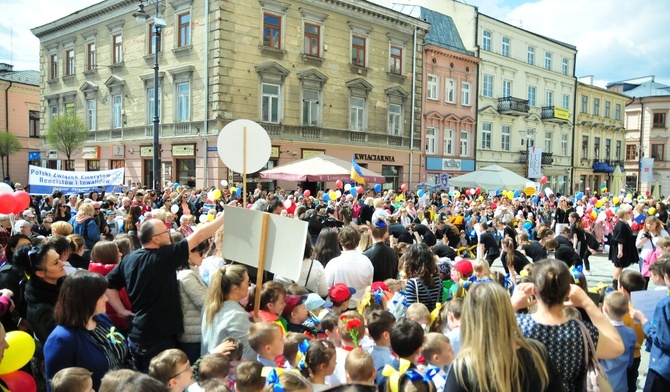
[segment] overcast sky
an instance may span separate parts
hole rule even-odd
[[[575,45],[578,49],[577,60],[577,76],[593,75],[597,85],[603,86],[608,82],[656,74],[656,81],[670,85],[670,57],[667,53],[670,46],[670,36],[668,28],[670,24],[670,8],[664,6],[665,1],[643,0],[630,1],[612,0],[464,0],[469,4],[477,6],[481,12],[533,32]],[[0,0],[4,14],[11,15],[0,27],[0,62],[12,62],[17,70],[28,69],[39,69],[39,40],[31,34],[30,29],[60,18],[78,10],[99,2],[99,0],[69,0],[65,1],[45,0]]]

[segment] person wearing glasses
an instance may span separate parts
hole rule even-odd
[[[202,265],[203,257],[209,248],[209,241],[204,241],[190,251],[187,263],[181,266],[177,274],[183,316],[184,332],[178,336],[178,342],[177,347],[187,355],[190,363],[195,363],[200,356],[201,348],[201,318],[204,301],[207,290],[207,286],[199,272],[199,267]]]
[[[210,237],[223,225],[224,219],[222,214],[212,221],[204,225],[184,239],[176,243],[172,243],[169,229],[164,222],[157,219],[144,220],[139,229],[139,241],[142,247],[124,257],[121,261],[107,276],[109,287],[107,291],[110,303],[119,315],[126,317],[133,317],[128,338],[130,351],[135,369],[147,372],[151,358],[167,349],[176,348],[178,335],[184,332],[183,316],[180,304],[179,285],[176,272],[178,268],[187,263],[192,249]],[[122,288],[126,289],[132,305],[131,311],[125,310],[119,298],[119,292]]]
[[[25,300],[27,305],[26,318],[32,327],[36,348],[31,364],[35,380],[40,391],[40,386],[45,387],[44,372],[44,359],[43,346],[50,334],[56,326],[56,322],[54,318],[54,310],[60,287],[59,280],[67,275],[58,253],[48,244],[42,244],[35,247],[23,246],[17,249],[14,255],[14,263],[21,266],[28,278],[25,289]]]
[[[115,329],[111,321],[105,313],[107,300],[106,294],[107,284],[105,277],[97,273],[80,270],[68,276],[63,283],[55,307],[54,318],[57,325],[46,341],[44,348],[46,379],[51,380],[58,371],[71,367],[81,367],[90,371],[94,390],[99,390],[102,377],[108,372],[127,368],[131,366],[128,346],[123,335]]]

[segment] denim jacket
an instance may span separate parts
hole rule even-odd
[[[655,371],[666,380],[670,380],[670,296],[666,296],[657,303],[652,320],[646,322],[643,326],[644,333],[652,343],[650,357],[649,368]]]

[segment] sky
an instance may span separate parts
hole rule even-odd
[[[603,87],[606,83],[655,74],[657,82],[670,85],[670,57],[666,54],[670,45],[670,35],[667,30],[670,25],[670,9],[661,4],[670,1],[642,0],[630,1],[608,0],[460,0],[468,4],[477,6],[480,12],[527,30],[577,46],[577,77],[592,75],[596,84]],[[0,24],[0,62],[12,62],[16,70],[39,69],[39,40],[30,33],[31,28],[42,25],[99,2],[99,0],[0,0],[4,13],[13,16]]]

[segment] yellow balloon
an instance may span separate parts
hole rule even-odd
[[[334,200],[333,201],[337,199],[337,196],[335,192],[330,192],[329,195],[330,200]]]
[[[608,191],[607,188],[602,188],[601,191],[605,193]]]
[[[595,219],[595,217],[596,219],[598,214],[594,211],[592,211],[590,215],[591,215],[591,217]]]
[[[656,213],[656,209],[654,207],[650,207],[652,208],[649,208],[648,212],[648,216],[649,214],[650,216],[655,214]]]
[[[626,198],[633,200],[631,199],[633,199],[633,195],[630,193],[629,192],[626,196]]]
[[[507,193],[507,196],[510,200],[514,198],[514,193],[510,191],[510,192]]]
[[[600,200],[598,200],[595,205],[597,208],[601,208],[603,206],[604,202],[602,199]]]
[[[22,331],[13,331],[6,334],[6,340],[9,346],[4,352],[4,356],[0,365],[0,374],[4,374],[16,371],[26,365],[32,357],[35,351],[35,341],[30,335]]]
[[[236,194],[237,188],[235,187],[231,187],[230,190],[230,192],[234,194],[235,192]]]
[[[458,191],[454,191],[454,197],[456,197],[456,198],[460,197],[460,192]]]
[[[599,193],[597,191],[593,191],[593,195],[597,195]]]
[[[484,197],[483,196],[479,196],[478,200],[481,201],[485,200],[484,199]]]
[[[620,200],[618,196],[617,198],[616,195],[612,200],[615,205],[619,204]]]
[[[605,197],[601,199],[604,201],[602,202],[606,202],[610,200],[606,197]]]
[[[222,194],[220,190],[219,189],[215,189],[213,195],[214,193],[214,200],[217,200],[221,198]]]

